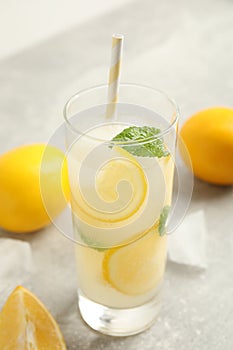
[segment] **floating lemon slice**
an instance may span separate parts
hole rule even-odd
[[[113,148],[117,155],[101,166],[98,171],[95,178],[95,189],[98,196],[90,196],[92,203],[87,199],[87,196],[80,194],[82,193],[76,194],[77,200],[75,204],[77,208],[78,216],[90,224],[98,226],[98,222],[110,222],[112,223],[121,221],[130,218],[137,213],[144,203],[147,193],[147,179],[143,169],[138,161],[129,153],[120,147],[117,146]]]
[[[23,287],[19,286],[12,293],[6,302],[0,315],[0,349],[13,350],[25,349],[38,350],[52,349],[61,350],[67,350],[59,327],[49,312],[41,302],[30,292]]]
[[[109,249],[105,254],[103,261],[103,275],[105,280],[113,287],[124,294],[133,295],[138,295],[149,291],[157,286],[163,277],[165,266],[167,247],[167,236],[160,237],[156,228],[154,228],[143,237],[135,242],[124,247],[120,248]]]

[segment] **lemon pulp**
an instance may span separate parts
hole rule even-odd
[[[11,294],[8,298],[0,314],[0,348],[9,350],[28,349],[35,349],[40,350],[49,349],[66,350],[66,346],[62,334],[58,325],[52,316],[43,304],[28,290],[21,286],[18,286]]]

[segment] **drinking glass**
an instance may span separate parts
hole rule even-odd
[[[167,253],[167,238],[166,231],[167,219],[171,205],[174,167],[174,157],[178,119],[178,109],[174,101],[161,91],[147,87],[134,84],[121,84],[117,103],[107,104],[108,85],[104,85],[95,87],[79,92],[70,99],[65,106],[64,113],[66,128],[66,140],[73,227],[73,235],[75,242],[78,284],[78,305],[83,320],[92,328],[107,335],[124,336],[138,333],[149,327],[156,320],[161,304],[161,292]]]

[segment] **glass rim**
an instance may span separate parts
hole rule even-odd
[[[134,87],[146,89],[150,91],[159,93],[165,97],[170,103],[174,108],[174,116],[172,121],[169,126],[155,135],[144,139],[140,141],[136,140],[121,141],[119,140],[115,141],[107,139],[104,139],[88,135],[86,133],[79,130],[70,122],[70,119],[67,114],[68,109],[74,100],[83,95],[96,90],[105,88],[108,89],[108,84],[101,84],[93,86],[89,88],[86,88],[77,92],[69,98],[65,105],[63,109],[63,116],[66,123],[71,130],[81,136],[85,136],[90,139],[95,141],[102,142],[110,143],[116,145],[127,145],[144,144],[160,138],[170,132],[174,125],[178,122],[180,114],[179,112],[179,108],[175,100],[171,98],[168,94],[161,90],[156,88],[153,88],[149,86],[135,83],[120,83],[119,86],[122,87]],[[118,124],[116,120],[112,120],[111,124]],[[107,101],[106,104],[97,104],[94,106],[108,105]],[[102,123],[101,125],[106,125],[108,124]],[[125,127],[131,127],[129,125]],[[90,130],[93,128],[89,129]]]

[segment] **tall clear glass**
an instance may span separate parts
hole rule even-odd
[[[110,106],[106,103],[108,90],[108,86],[103,85],[79,92],[68,101],[64,110],[66,126],[66,137],[74,237],[76,242],[76,253],[78,284],[78,305],[82,317],[89,326],[96,330],[109,335],[124,336],[138,333],[149,327],[157,317],[161,303],[161,290],[166,261],[167,247],[166,222],[171,204],[174,166],[174,157],[178,116],[178,110],[175,102],[162,92],[148,87],[131,84],[120,84],[118,103]]]

